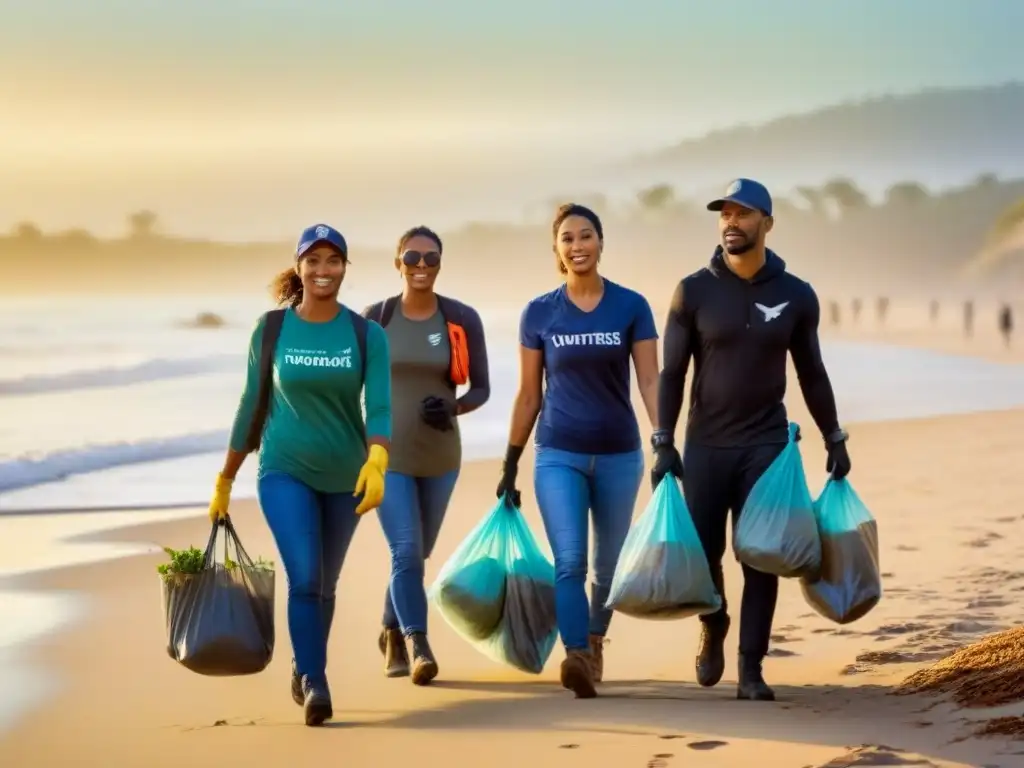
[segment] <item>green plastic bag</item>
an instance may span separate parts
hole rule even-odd
[[[734,553],[739,561],[759,571],[787,578],[807,576],[812,577],[821,569],[821,543],[811,497],[798,445],[799,426],[792,422],[789,426],[789,442],[755,484],[748,496],[734,530],[733,543]]]
[[[445,563],[430,590],[431,596],[445,621],[462,637],[489,658],[528,673],[539,674],[548,660],[557,639],[555,608],[555,574],[553,564],[546,558],[520,512],[505,496],[470,533]]]
[[[663,620],[678,619],[715,612],[721,607],[721,598],[714,585],[703,548],[677,480],[672,475],[666,475],[659,484],[645,510],[632,527],[623,545],[616,568],[606,606],[617,611],[636,618]]]
[[[836,481],[830,478],[826,483],[814,506],[822,544],[822,566],[818,578],[801,578],[801,587],[806,600],[820,615],[839,624],[849,624],[863,617],[877,605],[883,595],[879,563],[877,523],[847,479]]]

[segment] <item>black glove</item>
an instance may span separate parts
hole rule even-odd
[[[683,468],[681,456],[675,446],[671,433],[659,430],[652,435],[651,442],[654,450],[655,462],[650,474],[651,478],[652,488],[656,489],[666,475],[671,474],[682,481],[683,476]]]
[[[827,443],[827,456],[826,471],[831,474],[832,478],[838,481],[844,479],[849,473],[852,467],[851,460],[848,452],[845,432],[841,437],[837,437]]]
[[[506,455],[502,465],[502,474],[497,488],[496,495],[499,499],[507,494],[509,500],[517,509],[521,507],[521,497],[520,492],[516,487],[516,483],[518,471],[518,463],[524,448],[508,444]]]
[[[450,431],[454,429],[452,419],[455,414],[455,403],[435,396],[428,396],[421,403],[420,409],[421,419],[429,426],[439,431]]]

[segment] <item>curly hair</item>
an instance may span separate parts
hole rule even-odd
[[[557,240],[559,228],[566,219],[573,216],[578,216],[588,220],[596,232],[598,239],[604,241],[603,228],[600,218],[591,208],[575,203],[567,203],[560,206],[555,213],[552,226],[552,234],[556,258],[556,265],[560,273],[566,275],[568,271],[557,252]]]
[[[278,306],[289,305],[294,307],[301,303],[303,296],[303,288],[302,281],[294,268],[288,268],[279,273],[273,280],[270,286],[270,293]]]

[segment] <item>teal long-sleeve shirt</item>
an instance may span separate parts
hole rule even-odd
[[[360,470],[367,457],[367,442],[379,437],[390,442],[392,425],[390,363],[387,336],[377,323],[368,323],[366,342],[365,386],[361,387],[359,350],[350,312],[342,309],[334,320],[324,323],[306,322],[290,307],[286,312],[275,353],[272,395],[259,453],[259,477],[274,471],[287,473],[317,491],[329,493],[353,492]],[[230,448],[243,452],[258,395],[260,350],[264,324],[262,317],[251,335],[246,383],[236,414],[230,438]],[[360,396],[365,393],[365,420]]]

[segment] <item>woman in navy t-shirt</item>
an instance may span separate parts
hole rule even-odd
[[[644,467],[638,422],[630,400],[630,362],[632,358],[643,401],[654,426],[658,380],[657,333],[650,304],[640,294],[601,277],[598,271],[603,245],[603,228],[597,215],[587,207],[573,204],[560,207],[553,222],[554,249],[564,284],[528,303],[520,322],[520,384],[513,410],[508,447],[497,495],[508,492],[518,507],[517,464],[536,421],[535,494],[555,560],[558,627],[567,654],[561,668],[561,683],[579,698],[592,698],[603,673],[603,642],[612,614],[605,606],[618,557],[629,528]],[[589,607],[585,587],[587,574],[588,511],[594,522],[594,573]]]

